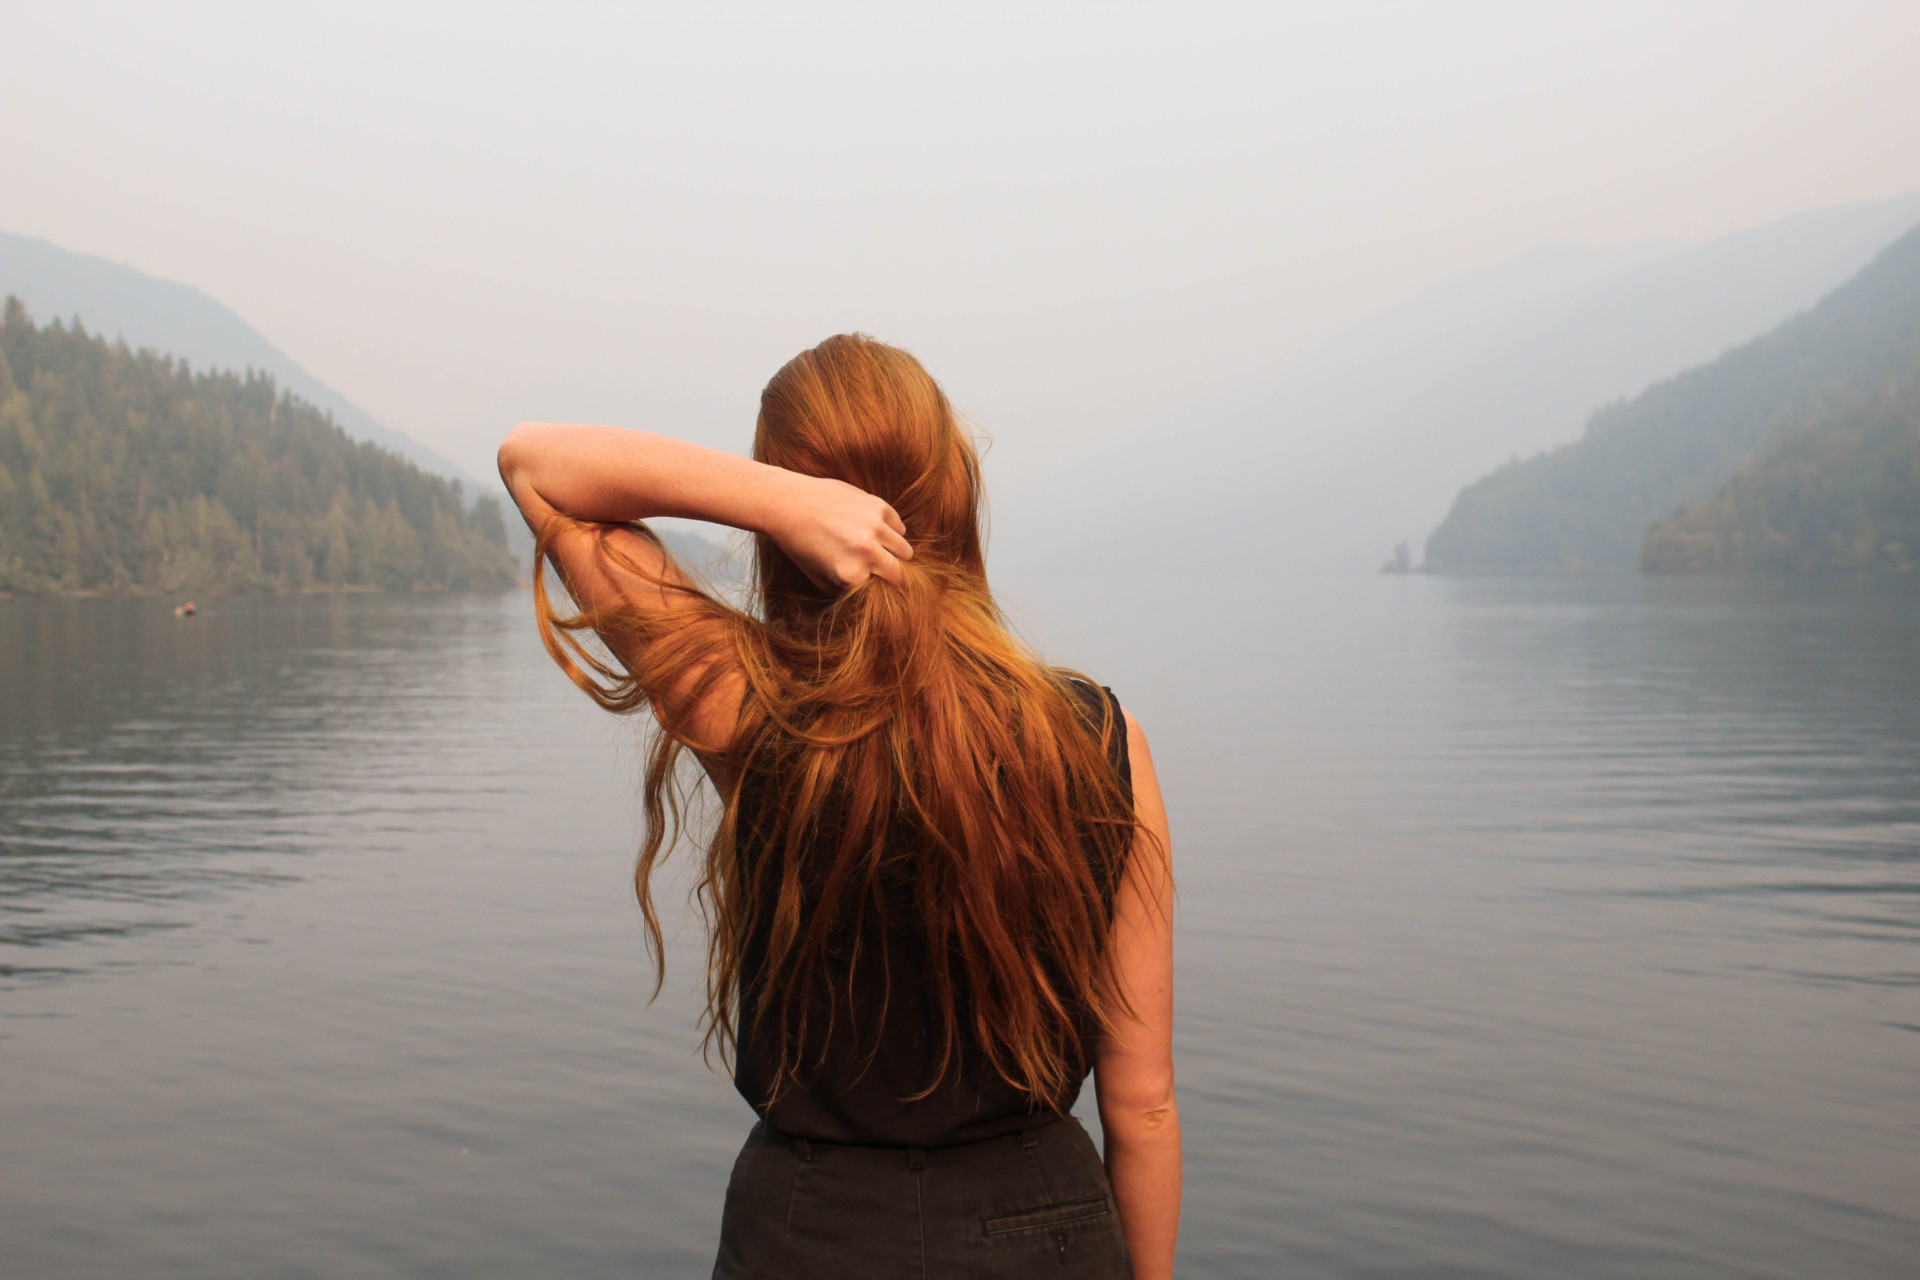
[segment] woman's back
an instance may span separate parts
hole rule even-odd
[[[947,1147],[1020,1132],[1070,1109],[1091,1066],[1091,1049],[1102,1031],[1092,1009],[1080,1009],[1062,1050],[1068,1087],[1045,1103],[1003,1079],[977,1041],[963,1035],[943,1073],[937,1013],[928,1005],[927,941],[914,910],[914,852],[909,833],[891,840],[882,874],[886,910],[846,922],[831,946],[838,963],[825,974],[794,1079],[786,1082],[774,1037],[760,1033],[755,1012],[766,989],[769,921],[763,914],[743,946],[734,1077],[737,1089],[775,1131],[815,1141],[911,1148]],[[1107,759],[1130,796],[1130,771],[1120,705],[1110,692],[1077,680],[1072,686],[1085,705],[1088,734],[1097,739],[1106,724]],[[752,833],[761,810],[760,791],[782,780],[749,774],[741,790],[739,827]],[[1112,857],[1112,845],[1092,841],[1085,854],[1091,860]],[[756,852],[749,835],[741,857],[751,883]],[[1098,883],[1117,883],[1119,867],[1098,867]]]

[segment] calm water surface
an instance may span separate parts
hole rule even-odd
[[[1039,581],[1002,584],[1022,628],[1047,651],[1110,682],[1148,728],[1172,808],[1181,888],[1179,1049],[1190,1162],[1182,1273],[1194,1277],[1881,1277],[1913,1274],[1920,1234],[1920,598],[1906,589],[1715,582],[1476,582],[1385,579],[1267,584],[1238,601],[1190,584]],[[684,929],[655,1004],[627,878],[637,836],[635,727],[593,711],[539,653],[524,597],[360,597],[219,601],[189,621],[150,601],[0,601],[0,1232],[8,1277],[568,1277],[705,1275],[727,1169],[751,1114],[697,1053],[698,935]]]

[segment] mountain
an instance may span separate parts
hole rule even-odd
[[[227,307],[189,285],[159,279],[107,259],[70,251],[44,240],[0,231],[0,297],[19,296],[30,314],[45,320],[80,320],[90,332],[123,339],[131,348],[160,350],[204,368],[255,370],[272,376],[278,386],[332,417],[354,439],[373,442],[413,462],[426,472],[464,482],[471,495],[482,489],[455,464],[401,433],[382,425],[308,372]]]
[[[1648,525],[1687,501],[1712,494],[1759,451],[1836,406],[1864,402],[1911,374],[1920,355],[1920,229],[1914,229],[1879,254],[1866,268],[1811,309],[1755,340],[1592,415],[1583,438],[1524,462],[1509,464],[1466,488],[1427,543],[1427,566],[1445,572],[1550,572],[1633,569],[1639,562]]]
[[[1920,218],[1920,192],[1896,198],[1808,212],[1690,246],[1646,245],[1607,249],[1552,245],[1447,281],[1349,330],[1288,370],[1121,439],[1069,468],[1022,483],[994,482],[995,564],[1064,571],[1108,564],[1180,572],[1369,571],[1401,540],[1435,527],[1463,486],[1509,458],[1528,455],[1575,436],[1595,405],[1615,401],[1768,331],[1841,284]]]
[[[1742,468],[1710,497],[1686,504],[1648,529],[1642,551],[1641,567],[1647,572],[1808,572],[1838,570],[1885,570],[1907,574],[1920,567],[1920,349],[1916,349],[1910,376],[1875,393],[1829,402],[1802,418],[1784,423],[1780,440]]]
[[[372,443],[352,441],[328,416],[278,387],[271,375],[197,371],[147,349],[139,352],[58,322],[37,328],[18,299],[9,299],[0,320],[0,592],[33,594],[507,587],[516,580],[500,506],[488,496],[469,506],[457,482],[436,476]]]

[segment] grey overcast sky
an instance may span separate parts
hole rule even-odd
[[[1702,237],[1802,210],[1920,188],[1920,3],[1487,2],[1222,4],[752,3],[623,4],[197,3],[143,5],[7,0],[0,7],[0,225],[202,287],[373,414],[480,473],[510,423],[527,416],[613,420],[744,449],[759,385],[787,356],[831,332],[858,327],[915,349],[1012,460],[1053,464],[1105,434],[1176,412],[1185,398],[1266,378],[1319,339],[1442,278],[1555,240],[1600,244]]]

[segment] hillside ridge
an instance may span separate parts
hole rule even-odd
[[[1920,349],[1920,228],[1915,228],[1880,252],[1866,267],[1811,308],[1716,359],[1656,383],[1629,400],[1597,409],[1577,441],[1504,467],[1465,487],[1426,544],[1426,567],[1439,572],[1569,572],[1636,569],[1647,528],[1683,503],[1707,496],[1759,453],[1831,402],[1855,400],[1905,376]]]
[[[41,322],[80,320],[92,333],[125,340],[132,349],[150,348],[199,366],[240,371],[251,369],[272,375],[278,385],[332,417],[350,437],[374,443],[415,463],[424,471],[465,483],[473,495],[482,491],[475,478],[444,457],[401,432],[384,425],[307,370],[226,305],[191,284],[160,278],[107,258],[75,251],[44,239],[0,230],[0,297],[17,296]]]

